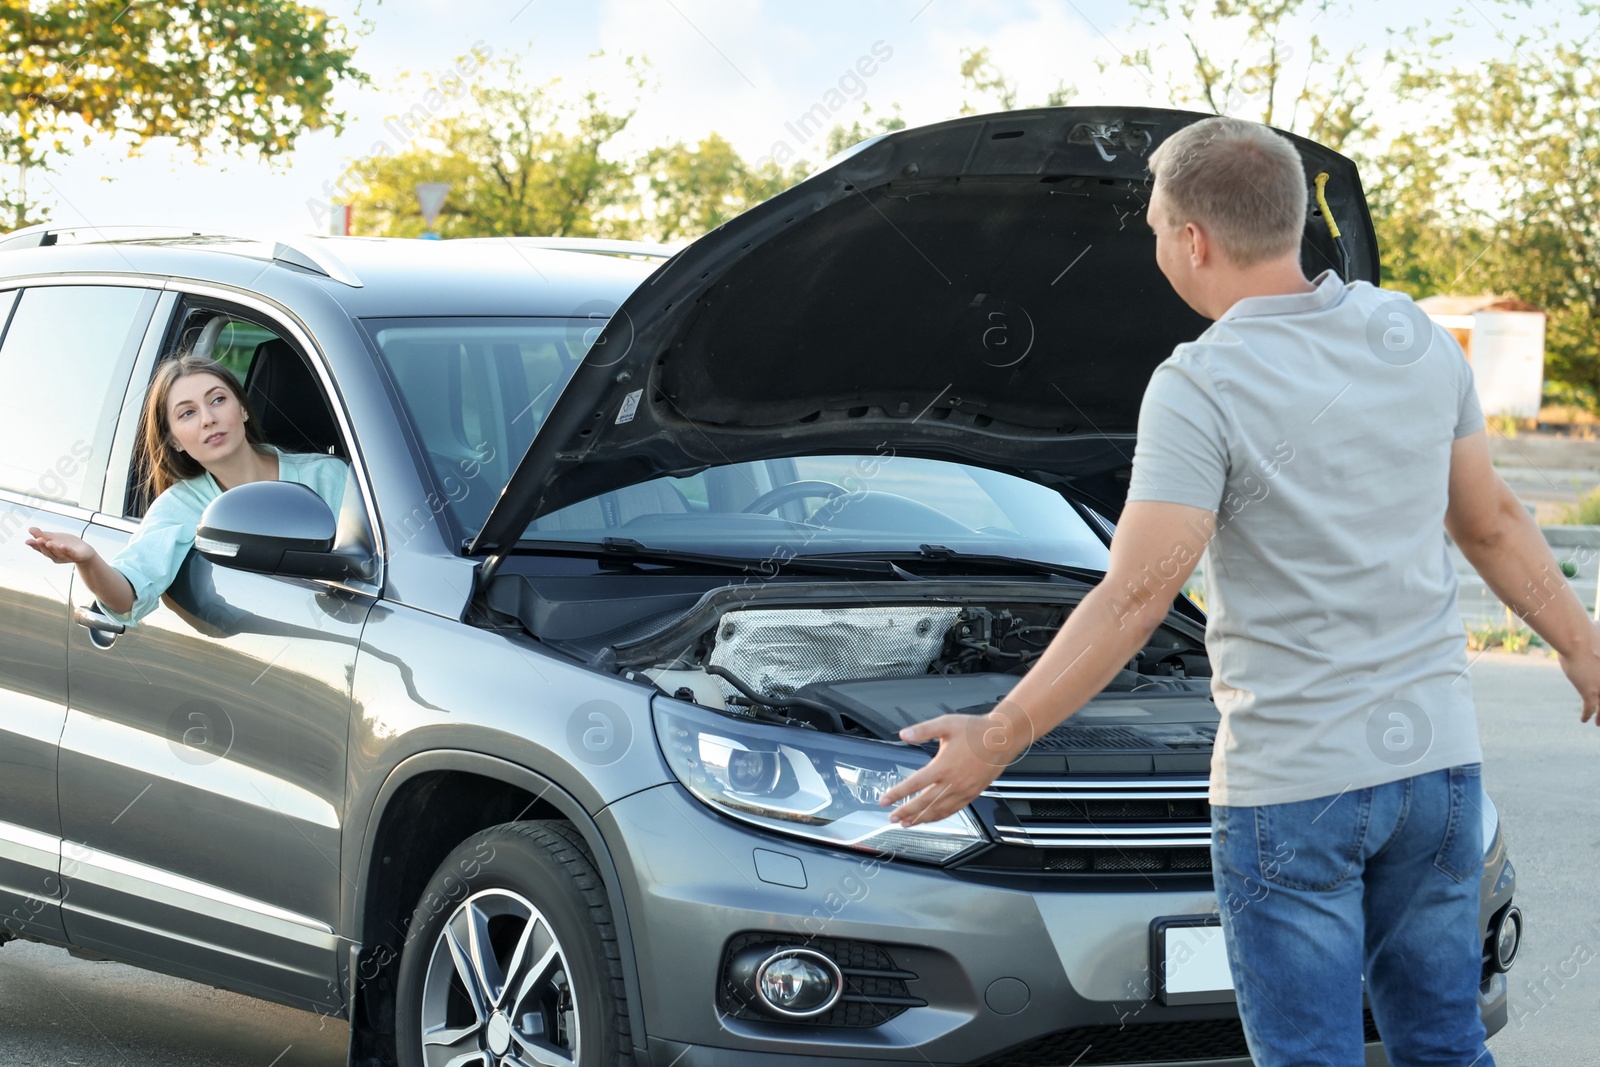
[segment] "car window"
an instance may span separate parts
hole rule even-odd
[[[243,381],[248,380],[250,369],[259,348],[268,342],[278,339],[275,333],[253,323],[227,318],[214,343],[211,357],[230,369]]]
[[[800,457],[716,466],[686,478],[659,478],[592,498],[538,519],[524,534],[529,539],[596,541],[618,535],[652,546],[757,558],[786,554],[871,551],[917,551],[922,544],[1104,569],[1107,549],[1060,493],[1021,478],[968,465],[893,455]],[[363,321],[387,368],[438,490],[434,511],[450,515],[462,537],[476,533],[596,334],[590,321],[547,318],[400,319]]]
[[[463,535],[477,531],[596,334],[591,321],[556,318],[403,318],[365,321],[363,325],[379,351],[423,451],[423,458],[438,489],[439,509],[447,512]]]
[[[70,504],[82,504],[85,493],[97,497],[124,384],[158,296],[152,289],[108,286],[42,286],[25,290],[20,296],[0,348],[0,487]]]
[[[909,460],[905,462],[880,464],[872,475],[870,486],[873,491],[894,493],[920,500],[937,500],[938,510],[973,529],[1000,528],[1016,533],[1016,523],[976,481],[969,467],[956,474],[949,465]],[[851,457],[835,456],[816,456],[795,459],[796,473],[800,479],[815,479],[841,484],[859,476]]]
[[[194,304],[180,312],[180,326],[168,337],[161,359],[188,352],[213,358],[238,376],[263,440],[288,452],[313,452],[349,456],[324,390],[303,353],[280,333],[229,308]],[[124,517],[137,520],[148,506],[141,478],[145,465],[142,434],[137,435],[133,448],[135,457],[125,498]],[[143,390],[130,406],[142,420]]]
[[[886,453],[874,455],[807,456],[715,466],[688,478],[660,478],[605,493],[534,520],[523,539],[599,542],[604,537],[627,537],[648,547],[762,559],[810,555],[915,552],[930,544],[973,554],[994,555],[1105,570],[1109,549],[1065,498],[1049,487],[1013,475],[953,462]]]

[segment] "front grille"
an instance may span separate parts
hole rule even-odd
[[[1075,849],[1047,851],[1041,856],[1040,870],[1052,873],[1090,873],[1113,874],[1146,873],[1209,873],[1211,866],[1209,849]]]
[[[1079,1027],[1054,1033],[1012,1049],[998,1057],[983,1062],[982,1067],[1058,1067],[1069,1064],[1078,1067],[1093,1065],[1199,1061],[1248,1056],[1248,1050],[1241,1023],[1237,1018]],[[1370,1011],[1363,1011],[1364,1039],[1370,1045],[1380,1040]]]
[[[974,858],[974,866],[1071,874],[1209,873],[1211,829],[1206,776],[1150,777],[1002,778],[982,795],[1003,802],[992,827],[1003,846]]]
[[[885,947],[870,942],[818,937],[785,938],[770,932],[749,932],[732,937],[724,952],[718,999],[719,1009],[735,1019],[795,1025],[860,1028],[882,1025],[912,1007],[924,1006],[926,1001],[910,995],[906,983],[917,978],[917,974],[899,969]],[[737,953],[753,944],[765,944],[806,947],[827,955],[838,965],[844,980],[844,991],[835,1006],[823,1015],[801,1020],[780,1020],[748,1008],[737,994],[728,969]]]

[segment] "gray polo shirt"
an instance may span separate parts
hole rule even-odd
[[[1128,499],[1175,502],[1217,511],[1217,532],[1206,549],[1208,616],[1206,639],[1221,723],[1212,760],[1210,802],[1245,807],[1315,799],[1481,759],[1454,574],[1443,530],[1453,440],[1484,428],[1469,366],[1455,341],[1404,296],[1359,281],[1346,286],[1332,270],[1320,274],[1311,293],[1247,298],[1236,303],[1195,342],[1181,345],[1154,372],[1143,401]]]

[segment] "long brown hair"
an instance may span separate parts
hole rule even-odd
[[[250,418],[252,412],[244,390],[233,372],[215,360],[190,353],[168,359],[159,366],[149,388],[144,405],[140,431],[141,484],[147,496],[147,504],[177,482],[200,475],[206,469],[197,460],[173,446],[167,414],[167,401],[173,385],[180,379],[197,374],[211,374],[219,379],[239,403],[246,417],[244,424],[246,441],[259,452],[266,453],[269,449],[260,434],[259,422]]]

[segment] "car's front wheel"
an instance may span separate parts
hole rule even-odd
[[[540,821],[503,824],[473,835],[446,858],[424,891],[412,919],[397,978],[397,1050],[402,1067],[610,1067],[631,1061],[628,1021],[615,931],[604,889],[582,838],[568,823]]]

